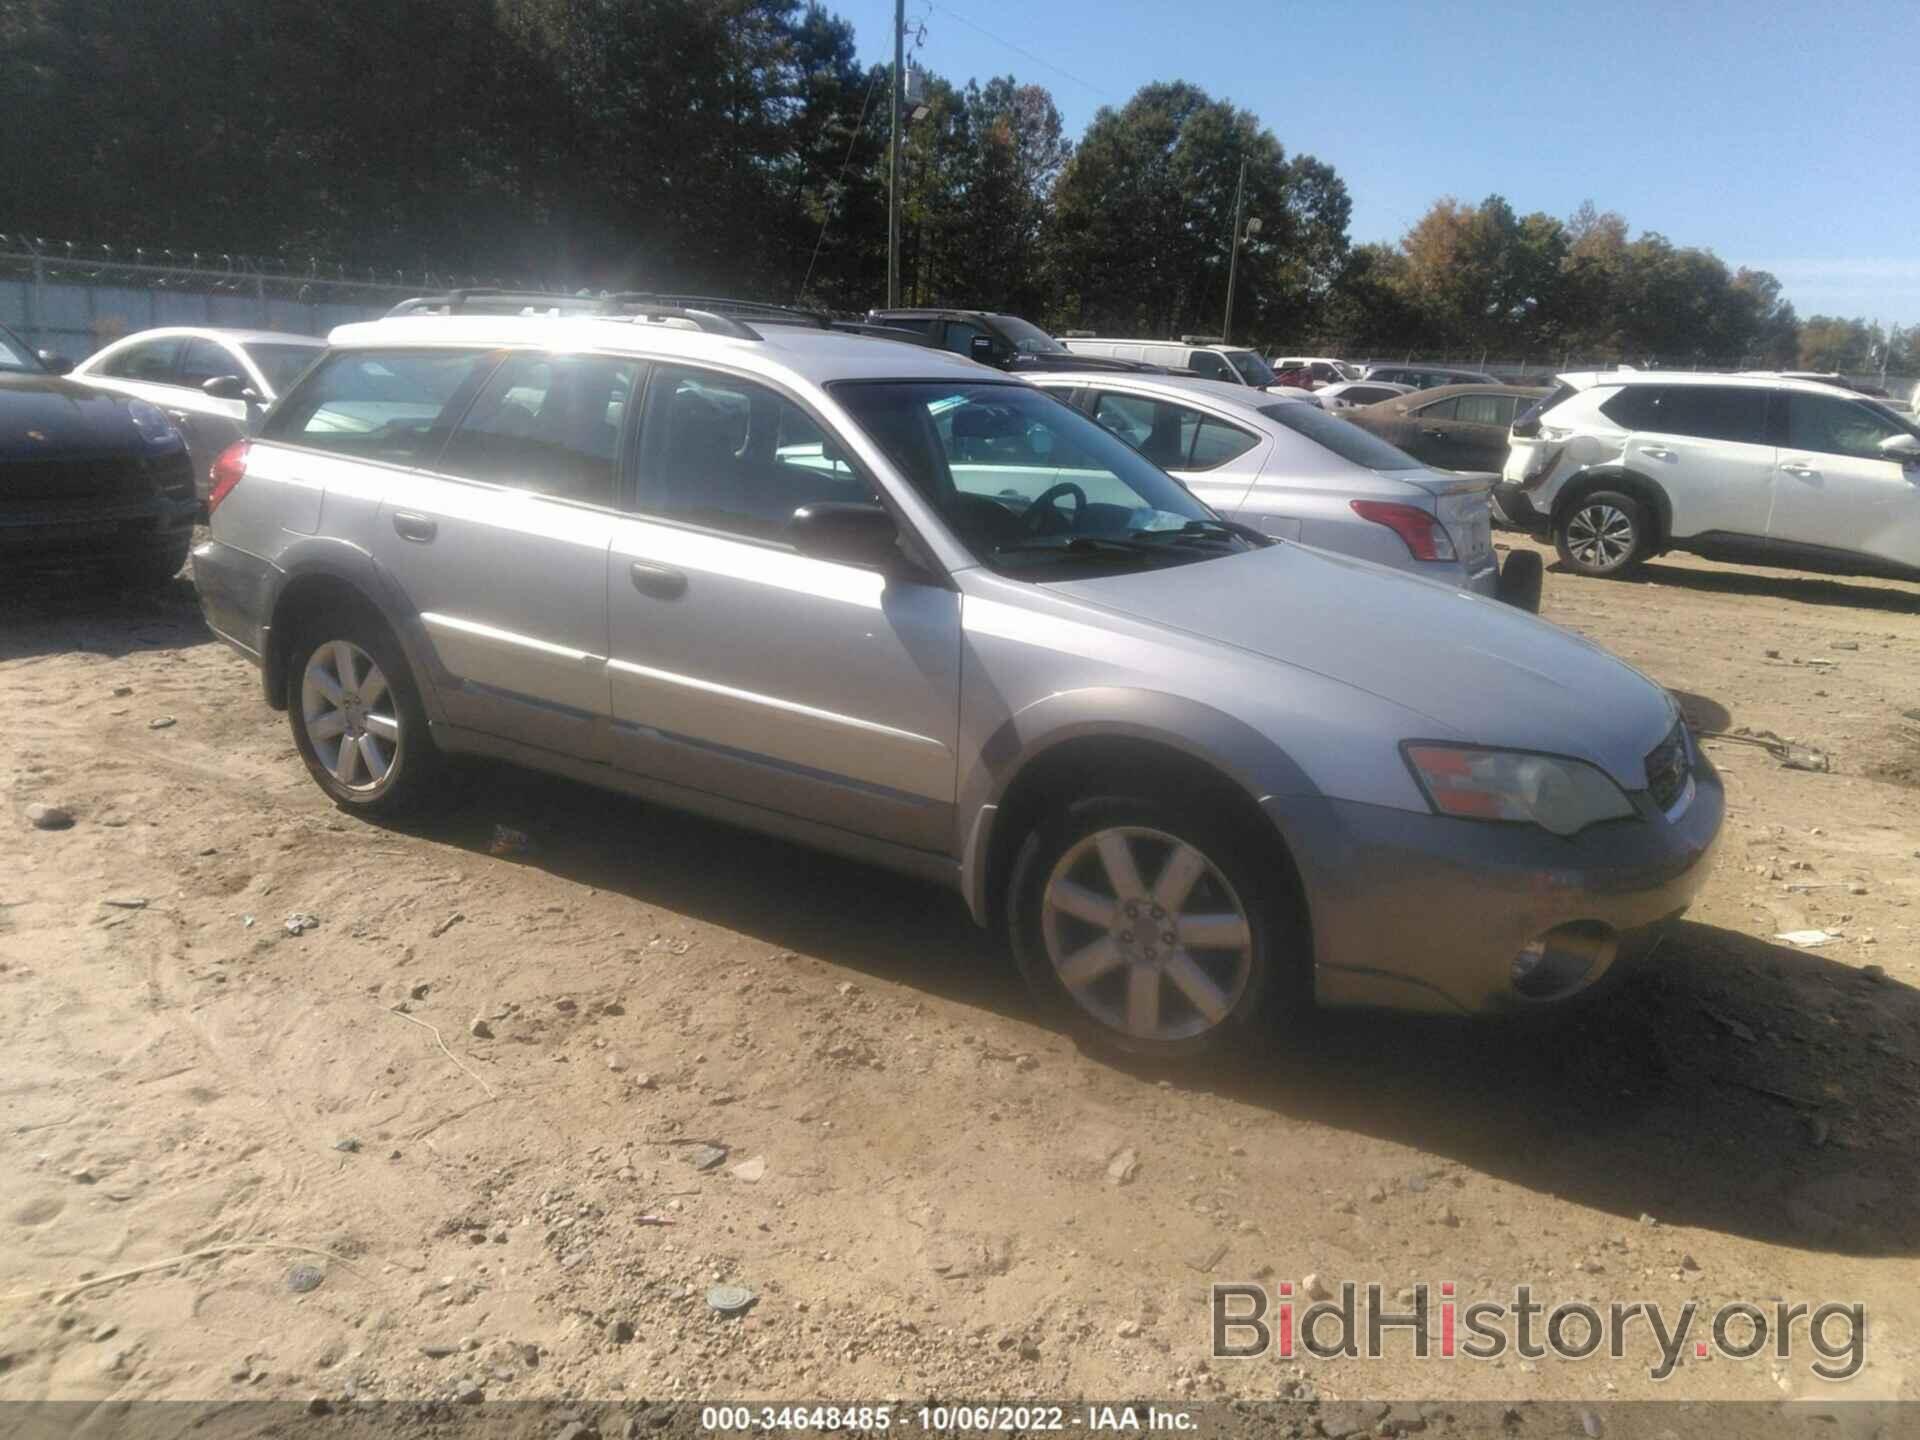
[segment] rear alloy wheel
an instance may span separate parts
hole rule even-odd
[[[418,808],[430,797],[437,775],[439,757],[428,734],[425,714],[398,646],[377,622],[348,614],[317,637],[296,639],[288,674],[288,711],[296,745],[315,780],[343,807],[364,813],[395,814]]]
[[[1619,492],[1596,491],[1578,499],[1562,518],[1556,537],[1559,558],[1580,573],[1597,577],[1613,577],[1629,572],[1645,555],[1648,539],[1645,507],[1637,499]]]
[[[1185,809],[1146,800],[1114,798],[1084,802],[1034,834],[1022,851],[1012,886],[1015,951],[1028,982],[1041,997],[1060,1006],[1093,1042],[1134,1054],[1171,1058],[1214,1048],[1254,1026],[1276,986],[1274,943],[1298,941],[1300,930],[1281,921],[1263,872],[1264,849]]]

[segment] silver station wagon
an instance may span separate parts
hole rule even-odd
[[[1723,820],[1722,787],[1667,693],[1604,651],[1515,608],[1231,523],[1082,411],[967,359],[802,321],[616,296],[589,312],[549,298],[454,294],[334,332],[329,353],[215,469],[210,537],[193,564],[207,622],[262,669],[267,703],[288,710],[296,747],[319,785],[348,811],[385,815],[430,801],[447,788],[446,756],[495,756],[784,836],[952,886],[980,923],[1002,930],[1033,989],[1089,1038],[1140,1053],[1176,1056],[1253,1033],[1318,1001],[1457,1013],[1538,1007],[1588,988],[1690,903]]]

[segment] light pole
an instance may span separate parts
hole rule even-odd
[[[889,172],[888,262],[887,303],[890,309],[899,304],[900,178],[900,154],[904,73],[904,0],[895,0],[894,59],[891,80],[891,130]]]
[[[1242,215],[1247,161],[1242,159],[1235,197],[1233,229],[1230,251],[1229,281],[1222,327],[1222,343],[1231,343],[1231,330],[1234,296],[1237,277],[1237,256],[1243,238]],[[1261,231],[1263,223],[1260,218],[1256,217],[1245,222],[1244,237],[1249,238]]]

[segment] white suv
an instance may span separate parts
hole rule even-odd
[[[1554,537],[1562,561],[1583,574],[1614,577],[1667,550],[1684,550],[1715,559],[1844,574],[1920,580],[1920,427],[1869,398],[1814,381],[1685,372],[1587,372],[1563,375],[1555,392],[1516,420],[1497,501],[1514,525]]]

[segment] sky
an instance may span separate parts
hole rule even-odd
[[[1104,104],[1119,108],[1145,83],[1182,78],[1254,112],[1291,153],[1308,152],[1336,168],[1352,194],[1351,239],[1395,241],[1443,194],[1473,203],[1499,192],[1521,213],[1539,210],[1566,217],[1586,198],[1643,229],[1777,275],[1800,315],[1837,314],[1902,325],[1920,324],[1920,122],[1913,106],[1920,14],[1916,0],[1862,0],[1823,4],[1714,0],[1526,0],[1517,4],[1233,0],[906,0],[909,40],[923,28],[918,63],[958,84],[1005,73],[1047,86],[1075,138]],[[824,0],[852,24],[863,62],[891,61],[892,0]]]

